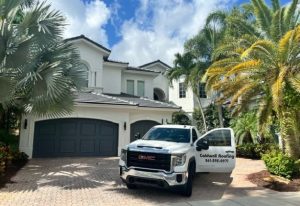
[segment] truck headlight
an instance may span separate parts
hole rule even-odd
[[[121,152],[120,159],[126,163],[127,163],[127,150],[126,149],[122,149]]]
[[[180,166],[184,165],[186,161],[186,154],[176,154],[172,155],[172,163],[173,167]]]

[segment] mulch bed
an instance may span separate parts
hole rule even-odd
[[[6,187],[4,186],[8,183],[13,183],[15,182],[11,181],[11,178],[15,176],[15,174],[28,162],[22,162],[14,164],[8,166],[6,170],[5,174],[0,176],[0,188]]]
[[[248,180],[257,185],[261,187],[269,188],[270,189],[281,192],[291,192],[300,191],[300,177],[294,179],[290,181],[286,180],[280,180],[283,178],[277,178],[273,176],[271,176],[269,172],[265,170],[259,172],[248,175]]]

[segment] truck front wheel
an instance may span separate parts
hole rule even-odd
[[[126,183],[127,188],[130,189],[136,189],[138,187],[136,185],[128,183]]]
[[[192,194],[193,178],[195,172],[195,168],[193,167],[193,163],[189,166],[188,171],[188,177],[187,181],[183,186],[181,192],[183,196],[190,197]]]

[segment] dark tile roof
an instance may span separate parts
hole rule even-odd
[[[127,67],[127,70],[137,71],[144,72],[161,73],[160,72],[147,69],[145,69],[138,67]]]
[[[108,57],[103,57],[103,60],[106,62],[116,63],[121,64],[127,64],[127,65],[130,63],[126,62],[119,61],[108,59]]]
[[[171,66],[169,66],[169,65],[165,63],[160,60],[157,60],[152,62],[139,66],[141,68],[146,67],[153,64],[160,63],[169,68],[171,68]]]
[[[147,98],[135,96],[123,93],[119,94],[99,94],[91,92],[89,93],[80,92],[77,97],[75,101],[78,103],[102,104],[103,104],[127,106],[135,106],[139,107],[156,108],[175,109],[179,109],[181,108],[176,105],[172,104],[149,99]]]
[[[70,38],[64,40],[67,41],[71,41],[81,39],[83,39],[89,42],[102,49],[110,53],[111,53],[111,49],[110,51],[109,49],[94,41],[88,38],[83,35],[78,36]]]

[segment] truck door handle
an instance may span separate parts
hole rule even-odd
[[[229,151],[224,151],[227,153],[234,153],[234,151],[228,150]]]

